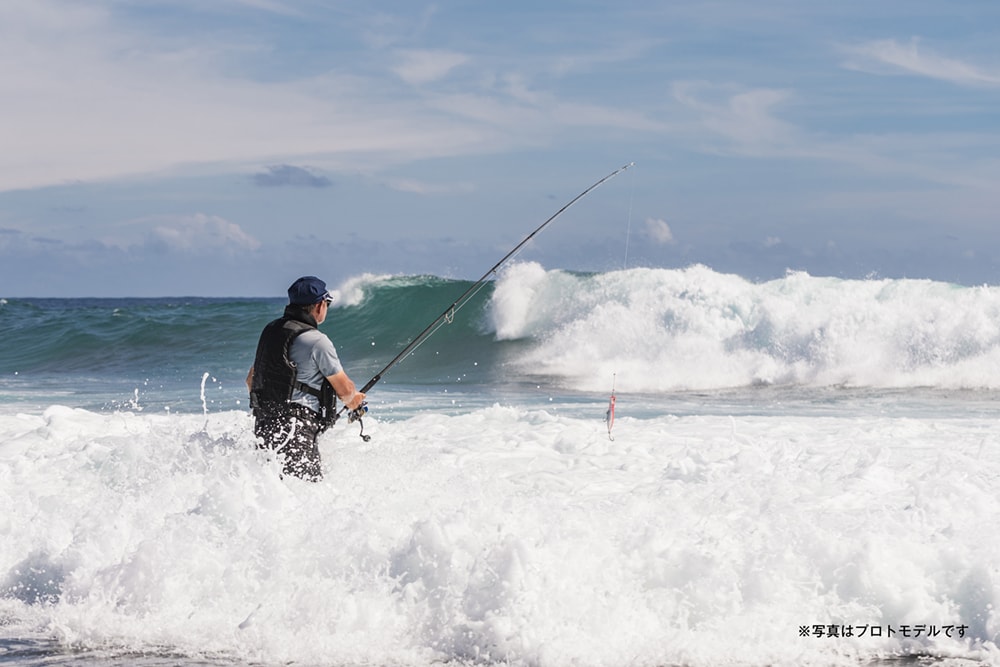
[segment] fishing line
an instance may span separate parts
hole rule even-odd
[[[625,252],[624,256],[623,269],[627,269],[630,237],[631,222],[633,205],[634,201],[635,182],[634,171],[632,176],[630,176],[630,195],[628,212],[627,217],[627,224],[625,244]]]
[[[362,387],[360,393],[367,393],[382,377],[386,373],[415,350],[444,324],[453,321],[455,314],[483,288],[489,278],[494,275],[500,267],[513,257],[537,234],[579,200],[604,183],[635,164],[630,162],[597,181],[571,200],[524,238],[510,251],[494,265],[422,331]],[[367,410],[366,403],[351,412],[349,421],[360,421]],[[369,437],[364,435],[362,422],[362,438],[367,441]],[[346,404],[338,412],[338,417],[346,408]]]
[[[623,265],[623,270],[627,270],[631,223],[634,200],[635,184],[634,171],[630,178],[630,194],[627,218],[627,223],[625,245],[625,251]],[[612,432],[615,415],[616,395],[615,391],[616,383],[616,371],[613,376],[612,388],[608,406],[605,416],[609,440],[614,441]]]

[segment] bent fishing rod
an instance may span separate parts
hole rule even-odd
[[[465,304],[481,290],[491,276],[496,274],[499,268],[512,258],[535,236],[579,200],[604,183],[635,164],[630,162],[597,181],[566,204],[524,238],[460,296],[408,344],[361,388],[360,393],[366,393],[381,380],[382,376],[404,359],[439,329],[443,324],[452,322],[455,315]],[[365,403],[350,412],[349,421],[360,421],[367,410],[367,405]],[[361,438],[367,442],[371,437],[363,434],[363,422]],[[346,408],[346,404],[338,413],[338,417]]]

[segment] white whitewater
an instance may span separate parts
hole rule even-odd
[[[197,415],[99,414],[56,406],[39,415],[0,415],[0,637],[56,641],[60,646],[177,654],[229,662],[422,665],[471,660],[520,665],[860,665],[880,656],[916,653],[1000,665],[998,488],[1000,466],[994,418],[764,415],[630,418],[626,396],[620,393],[614,443],[607,438],[602,403],[595,403],[593,418],[494,405],[451,416],[434,413],[368,424],[373,442],[363,443],[350,427],[339,425],[321,440],[327,476],[321,484],[279,479],[276,468],[253,449],[248,416],[237,412]],[[853,627],[854,638],[816,635],[814,627]],[[862,628],[879,628],[882,637],[858,636]]]

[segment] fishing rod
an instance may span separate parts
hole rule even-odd
[[[499,268],[514,256],[537,234],[579,200],[604,183],[635,164],[630,162],[597,181],[566,204],[524,238],[520,242],[485,273],[408,344],[361,388],[360,393],[366,393],[390,370],[418,347],[444,324],[452,322],[455,315],[471,298],[480,291],[490,277],[496,273]],[[360,421],[367,410],[367,405],[363,404],[350,412],[349,421]],[[367,442],[370,437],[363,434],[363,422],[362,424],[362,438]],[[338,417],[346,408],[346,404],[338,413]]]

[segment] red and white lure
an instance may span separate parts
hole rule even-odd
[[[612,430],[615,416],[615,404],[616,400],[615,391],[615,377],[613,374],[613,385],[611,395],[609,401],[608,408],[606,412],[605,420],[607,425],[608,435],[610,440],[614,442],[614,438],[612,434]]]

